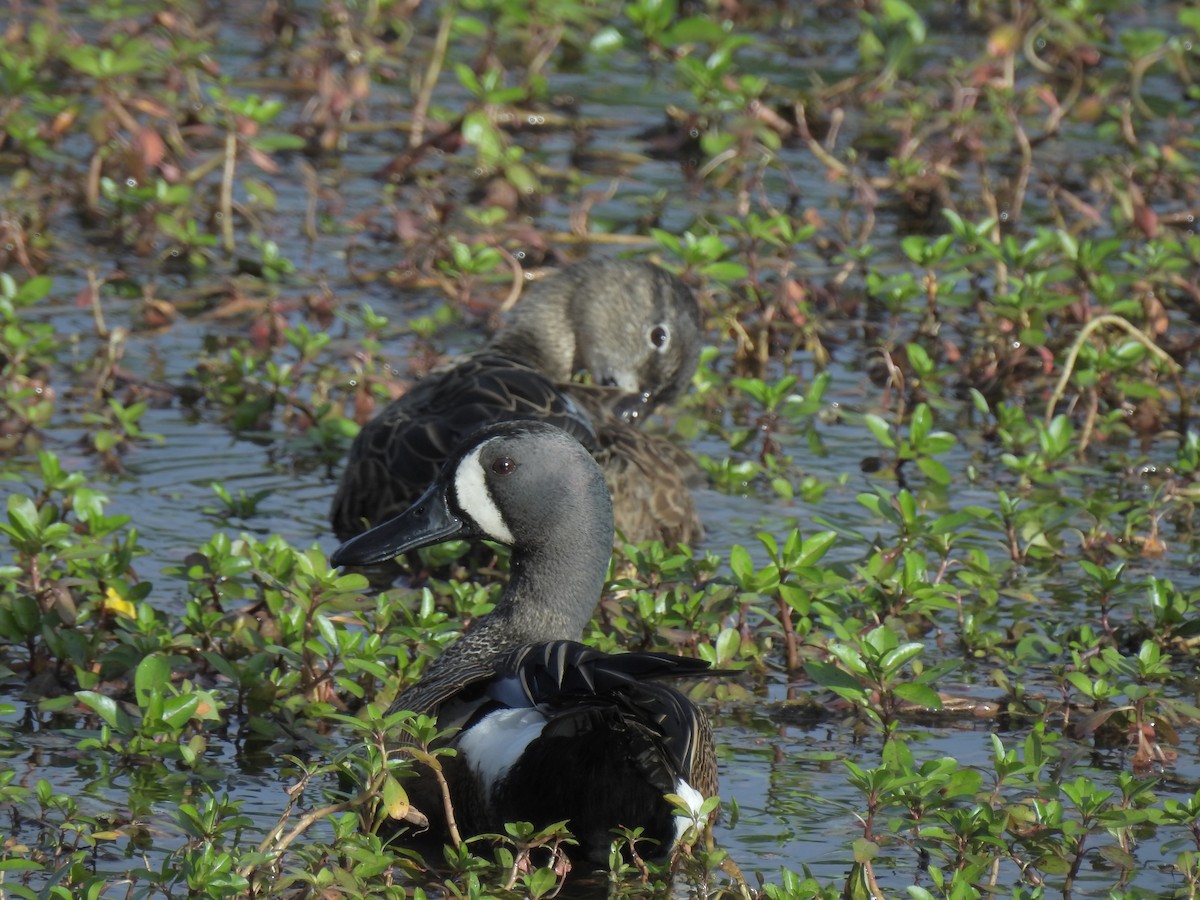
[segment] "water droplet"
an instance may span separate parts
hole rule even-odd
[[[999,218],[1001,222],[1005,222],[1009,219],[1009,214],[1007,211],[1003,211],[999,214]]]
[[[694,139],[699,137],[700,133],[699,133],[698,129],[693,128],[689,130],[689,136]]]
[[[513,255],[517,260],[522,261],[526,259],[526,253],[522,250],[517,250]]]
[[[130,188],[137,188],[138,184],[135,178],[126,178],[126,186]]]
[[[1046,45],[1046,40],[1039,38],[1036,42],[1036,46],[1038,50],[1044,49]]]

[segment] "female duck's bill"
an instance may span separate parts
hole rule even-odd
[[[528,821],[541,828],[566,819],[587,860],[605,864],[616,828],[639,829],[655,844],[638,847],[644,857],[667,852],[690,819],[680,819],[666,794],[683,796],[694,814],[718,786],[711,728],[702,711],[666,681],[706,674],[706,662],[656,653],[606,654],[578,643],[604,587],[612,538],[611,503],[600,468],[578,441],[545,422],[511,422],[485,428],[453,453],[435,482],[408,511],[345,543],[332,557],[337,565],[364,565],[453,537],[486,537],[512,546],[511,577],[495,609],[474,622],[460,639],[429,665],[421,679],[402,693],[392,707],[437,716],[439,730],[453,730],[447,742],[458,750],[445,769],[461,830],[502,833],[505,822]],[[441,808],[436,785],[417,783],[409,795],[436,826]]]

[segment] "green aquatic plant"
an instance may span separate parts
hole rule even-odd
[[[48,423],[55,410],[55,394],[47,376],[51,366],[55,363],[59,344],[56,330],[51,323],[33,321],[24,312],[46,298],[53,286],[50,277],[38,276],[19,283],[9,274],[0,274],[0,367],[0,419],[4,424],[4,435],[0,439],[0,452],[8,453],[25,443],[36,443],[38,429]]]
[[[384,839],[406,813],[408,774],[438,759],[395,752],[401,731],[427,743],[436,724],[381,712],[496,596],[493,567],[471,568],[461,546],[437,552],[454,576],[370,593],[358,577],[328,571],[325,491],[355,430],[451,348],[476,346],[525,269],[596,255],[650,256],[680,272],[702,299],[707,343],[691,393],[673,416],[651,421],[699,459],[708,538],[698,547],[624,546],[587,641],[606,650],[672,649],[738,673],[689,688],[714,718],[726,778],[717,843],[698,842],[672,869],[638,860],[638,834],[616,834],[605,889],[616,898],[682,893],[713,897],[1192,895],[1200,878],[1196,797],[1185,779],[1195,754],[1196,514],[1195,342],[1197,15],[1191,8],[1113,3],[818,4],[460,0],[454,3],[286,4],[258,13],[110,0],[77,8],[22,6],[6,21],[0,64],[0,454],[5,455],[0,567],[0,877],[11,896],[548,896],[561,889],[565,836],[514,823],[498,837],[428,851]],[[203,511],[262,532],[217,531]]]

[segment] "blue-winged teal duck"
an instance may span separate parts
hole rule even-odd
[[[453,448],[468,434],[489,422],[536,418],[562,427],[590,448],[603,468],[615,503],[616,528],[627,541],[662,540],[668,544],[693,543],[703,535],[688,483],[697,480],[698,470],[684,452],[666,440],[650,436],[629,424],[657,404],[669,402],[687,389],[697,364],[702,334],[699,309],[692,292],[675,276],[649,263],[610,260],[579,263],[531,285],[512,311],[506,324],[481,350],[430,373],[368,423],[353,442],[330,513],[334,532],[342,541],[403,511],[431,481]],[[589,374],[591,385],[570,382],[581,371]]]
[[[511,577],[495,609],[474,622],[458,641],[432,662],[419,681],[399,695],[393,707],[437,716],[439,728],[458,728],[449,741],[458,751],[446,770],[459,827],[464,833],[501,832],[508,821],[529,821],[540,828],[565,819],[589,861],[605,864],[616,827],[642,828],[658,849],[638,848],[645,856],[661,855],[673,846],[683,825],[664,795],[679,794],[695,809],[717,790],[712,733],[705,714],[664,680],[706,673],[706,662],[657,653],[606,654],[578,644],[605,584],[612,541],[611,502],[599,467],[577,440],[545,422],[511,422],[486,427],[453,453],[435,483],[402,515],[344,543],[332,556],[333,565],[373,565],[408,550],[456,537],[483,537],[512,546]],[[417,783],[409,795],[431,819],[442,807],[430,784]]]

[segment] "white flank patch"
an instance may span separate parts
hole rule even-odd
[[[477,773],[488,797],[495,784],[505,776],[529,744],[540,735],[546,723],[546,717],[535,708],[498,710],[488,715],[461,735],[458,741],[458,749],[468,764]]]
[[[700,815],[700,811],[705,800],[702,794],[684,780],[679,778],[676,785],[675,793],[684,800],[691,814],[690,817],[678,812],[675,817],[675,842],[679,844],[687,830],[697,823]]]
[[[479,458],[483,447],[491,441],[482,444],[460,462],[455,477],[455,487],[458,503],[462,510],[472,518],[489,537],[510,546],[514,543],[514,538],[492,497],[487,485],[485,473]]]

